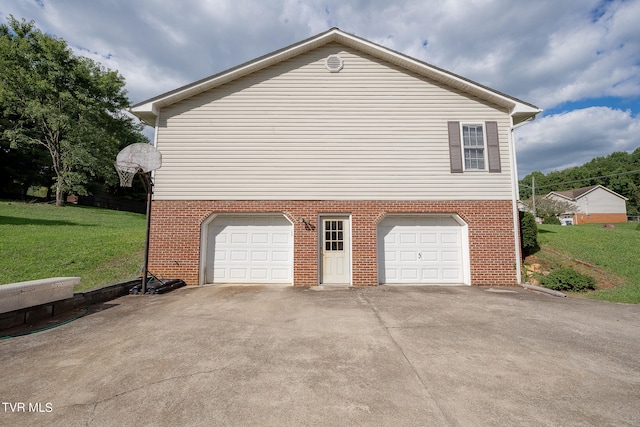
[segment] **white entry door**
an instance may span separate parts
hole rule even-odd
[[[351,284],[351,254],[350,231],[350,222],[349,217],[331,217],[322,217],[321,220],[322,227],[321,232],[321,252],[322,256],[321,265],[321,284],[328,285],[334,284],[339,285]]]

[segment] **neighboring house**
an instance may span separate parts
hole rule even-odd
[[[606,223],[627,222],[626,202],[627,198],[601,185],[596,185],[560,192],[550,192],[546,197],[568,202],[576,206],[575,212],[568,212],[560,215],[560,219],[563,224]]]
[[[155,128],[155,143],[163,156],[163,167],[156,171],[150,247],[150,271],[164,277],[180,277],[189,284],[244,283],[309,285],[448,284],[483,285],[515,285],[519,280],[520,261],[517,204],[517,182],[513,128],[532,119],[542,110],[532,105],[436,67],[334,28],[311,38],[133,106],[131,112]]]

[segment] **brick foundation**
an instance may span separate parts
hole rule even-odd
[[[620,223],[627,222],[627,217],[626,213],[601,213],[585,214],[579,213],[574,215],[574,224],[599,223]]]
[[[171,201],[162,200],[153,202],[152,213],[149,270],[159,276],[180,278],[190,285],[199,284],[201,232],[202,225],[213,213],[284,213],[294,225],[294,286],[313,286],[318,284],[318,240],[317,219],[320,214],[350,214],[352,219],[352,282],[354,286],[369,286],[378,284],[377,269],[377,246],[376,229],[378,222],[388,214],[443,213],[456,213],[468,224],[471,285],[513,285],[517,283],[515,264],[516,260],[511,202],[502,200],[474,201]],[[302,216],[311,220],[311,228],[299,221]]]

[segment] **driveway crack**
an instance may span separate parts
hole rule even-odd
[[[387,326],[381,318],[379,310],[376,305],[367,298],[363,293],[359,293],[358,296],[359,300],[366,306],[370,307],[380,325],[385,331],[388,336],[400,353],[412,371],[414,375],[431,401],[442,417],[446,421],[448,425],[457,425],[439,404],[427,385],[420,375],[418,371],[407,355],[402,347],[391,333],[389,329],[403,329],[398,327],[392,328]]]

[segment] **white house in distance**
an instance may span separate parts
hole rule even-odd
[[[626,202],[627,198],[601,185],[594,185],[571,190],[558,192],[551,192],[545,197],[571,203],[576,206],[576,211],[563,214],[561,220],[572,224],[597,223],[614,223],[627,222],[627,217]]]
[[[517,198],[517,179],[513,129],[537,116],[540,108],[434,66],[334,28],[313,37],[133,106],[131,111],[144,122],[155,127],[155,144],[163,157],[163,167],[156,171],[150,246],[150,271],[165,277],[180,277],[190,285],[228,283],[286,284],[295,286],[406,284],[463,285],[510,285],[518,283],[520,264]]]

